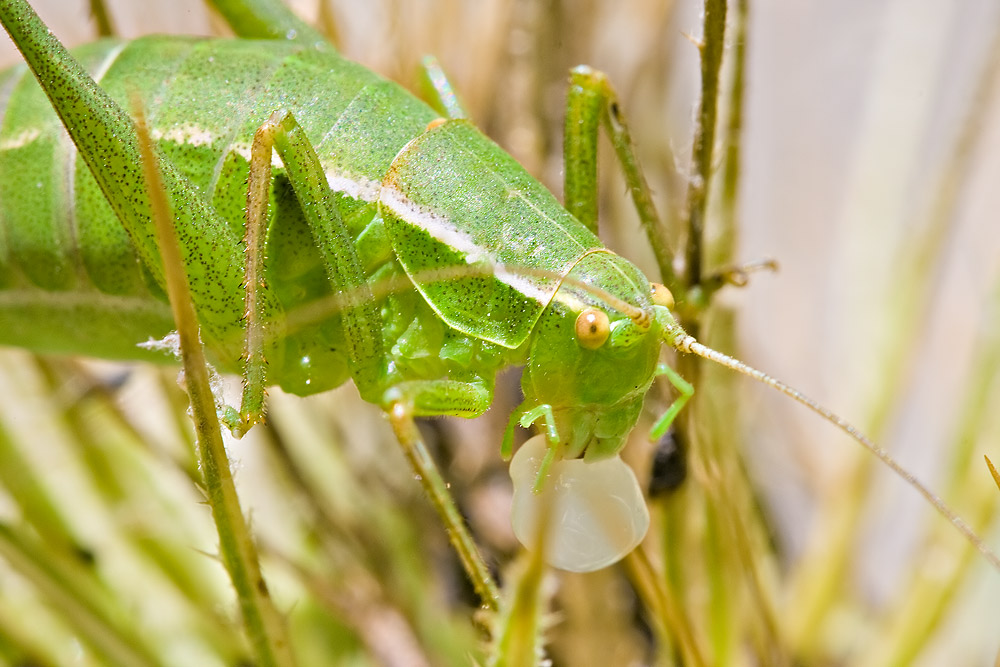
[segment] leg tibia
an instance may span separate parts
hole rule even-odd
[[[383,359],[380,317],[366,284],[363,269],[351,236],[340,215],[315,151],[293,116],[288,111],[276,111],[256,132],[252,147],[247,202],[245,302],[244,390],[239,427],[244,430],[262,418],[264,389],[268,381],[264,351],[268,342],[276,338],[265,305],[259,299],[264,283],[264,241],[269,220],[268,207],[272,177],[272,151],[277,151],[323,261],[332,293],[356,293],[357,300],[343,309],[342,316],[352,377],[362,391],[379,383]]]
[[[564,127],[564,205],[576,218],[596,234],[598,230],[597,141],[599,124],[606,105],[606,97],[601,86],[595,84],[592,70],[583,66],[571,70]]]
[[[413,470],[446,527],[449,538],[484,605],[495,610],[499,600],[499,591],[453,500],[447,485],[430,455],[413,420],[413,413],[403,401],[388,403],[385,407],[396,436]]]
[[[616,93],[604,74],[584,65],[571,70],[564,139],[565,180],[564,187],[565,204],[568,210],[593,231],[597,232],[597,180],[596,161],[597,131],[599,123],[605,127],[613,144],[635,206],[657,260],[665,285],[681,298],[684,292],[672,269],[672,252],[666,244],[661,222],[652,199],[652,195],[641,170],[627,126],[621,112]]]
[[[657,375],[666,375],[670,382],[678,390],[678,396],[662,417],[657,420],[650,432],[650,439],[654,441],[660,439],[668,430],[678,414],[694,393],[694,388],[667,364],[660,364],[657,368]]]

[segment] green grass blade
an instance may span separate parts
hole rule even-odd
[[[256,547],[242,512],[229,467],[229,461],[224,447],[207,365],[199,335],[198,324],[177,239],[149,134],[142,119],[137,127],[147,189],[150,194],[167,284],[167,291],[178,329],[181,354],[197,437],[199,457],[209,502],[219,536],[221,556],[237,593],[245,627],[261,667],[294,665],[294,657],[286,634],[285,620],[274,606],[260,568]]]

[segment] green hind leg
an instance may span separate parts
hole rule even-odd
[[[277,150],[325,266],[332,293],[355,295],[340,312],[346,338],[351,375],[362,396],[376,396],[384,382],[385,353],[382,339],[381,320],[363,271],[361,258],[339,213],[315,151],[290,111],[276,111],[257,131],[252,148],[248,198],[247,279],[247,371],[244,414],[248,416],[263,398],[262,372],[262,345],[266,340],[265,321],[259,318],[252,295],[258,276],[263,275],[263,237],[267,222],[267,203],[271,178],[271,152]],[[485,604],[495,608],[498,597],[497,588],[456,507],[446,484],[425,446],[413,419],[419,414],[480,414],[492,401],[491,387],[485,382],[437,381],[399,383],[379,397],[406,457],[438,513],[469,576]]]
[[[597,233],[597,144],[599,127],[603,125],[612,142],[639,217],[654,253],[666,286],[679,297],[684,291],[672,268],[673,254],[664,241],[663,225],[655,208],[650,189],[640,168],[629,131],[619,106],[617,95],[604,73],[580,65],[571,71],[564,130],[564,194],[566,208],[593,232]]]
[[[279,109],[256,132],[252,146],[247,203],[245,298],[244,392],[237,428],[244,431],[263,418],[263,401],[267,379],[265,347],[278,336],[258,295],[264,291],[264,243],[268,221],[268,200],[272,178],[271,157],[274,150],[281,158],[307,224],[324,264],[332,293],[351,294],[356,297],[341,310],[351,374],[361,393],[380,384],[384,354],[381,335],[381,319],[367,284],[361,261],[350,234],[339,212],[316,153],[302,129],[289,111]]]
[[[597,232],[597,135],[601,125],[608,132],[636,209],[658,262],[665,284],[677,298],[687,299],[687,290],[672,270],[672,253],[663,242],[662,224],[653,203],[651,192],[641,171],[628,128],[621,111],[616,93],[605,75],[584,65],[571,70],[565,125],[564,148],[564,195],[566,208],[592,231]],[[678,397],[653,427],[650,438],[658,439],[665,434],[677,415],[693,394],[693,387],[668,365],[660,364],[656,375],[666,375],[678,392]]]
[[[725,267],[705,277],[696,290],[689,290],[673,272],[673,252],[664,242],[663,226],[653,202],[651,193],[637,159],[632,140],[615,92],[605,74],[583,65],[571,70],[564,134],[564,194],[566,208],[594,233],[598,232],[597,165],[597,140],[599,127],[603,126],[612,142],[637,212],[661,271],[664,283],[677,298],[697,308],[704,308],[714,293],[726,285],[743,286],[752,272],[763,270],[776,270],[776,262],[766,259]]]

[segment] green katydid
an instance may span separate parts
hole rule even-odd
[[[411,418],[421,415],[477,416],[490,405],[495,372],[509,365],[524,365],[524,401],[509,423],[540,423],[550,445],[538,477],[558,458],[598,460],[616,456],[637,419],[646,393],[657,374],[667,374],[682,395],[653,428],[653,436],[664,433],[691,391],[658,357],[663,342],[749,375],[803,403],[856,438],[914,486],[997,564],[996,558],[940,501],[848,423],[781,382],[705,347],[683,332],[669,309],[670,300],[627,261],[612,253],[515,162],[463,119],[439,123],[435,111],[324,46],[152,38],[124,46],[98,46],[79,52],[119,104],[132,86],[145,96],[181,235],[205,342],[222,369],[243,373],[248,380],[240,427],[259,419],[263,386],[273,382],[295,393],[309,395],[353,379],[363,397],[385,409],[404,443],[419,443]],[[43,349],[116,357],[149,357],[134,344],[166,333],[173,326],[161,297],[162,269],[149,227],[146,196],[136,186],[133,132],[127,115],[94,86],[83,104],[59,92],[82,89],[88,77],[64,60],[52,68],[58,44],[23,26],[24,4],[4,1],[2,19],[46,87],[96,182],[79,161],[73,167],[75,236],[57,223],[67,207],[55,186],[32,169],[52,170],[69,145],[56,140],[56,117],[42,114],[49,102],[23,77],[10,97],[9,122],[0,134],[3,217],[9,240],[0,253],[4,306],[0,311],[0,342]],[[342,294],[337,313],[290,327],[286,317],[332,293]],[[258,242],[245,262],[240,247],[245,209]],[[407,280],[414,288],[375,297],[375,286]],[[280,158],[279,176],[271,178],[272,147]],[[47,226],[16,217],[26,213],[55,223]],[[256,207],[246,205],[248,173]]]

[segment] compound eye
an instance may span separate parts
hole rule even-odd
[[[595,308],[587,308],[578,316],[575,327],[577,339],[581,347],[592,350],[601,347],[608,338],[610,333],[610,324],[608,316],[603,312]]]
[[[654,304],[665,307],[669,309],[674,309],[675,301],[671,292],[666,286],[658,283],[651,283],[651,297]]]

